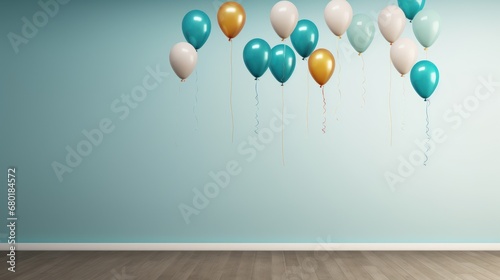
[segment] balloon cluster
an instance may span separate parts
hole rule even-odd
[[[184,36],[188,43],[184,42],[181,42],[174,45],[170,52],[170,63],[175,73],[181,80],[183,82],[189,77],[195,68],[197,63],[197,52],[207,41],[211,32],[211,22],[207,14],[199,10],[193,10],[185,15],[182,22],[182,31]]]
[[[191,75],[197,64],[197,51],[205,44],[209,37],[211,32],[211,21],[207,14],[199,10],[192,10],[185,15],[182,21],[182,32],[187,42],[182,42],[178,43],[172,47],[169,58],[171,66],[176,74],[183,82]],[[227,2],[220,6],[217,16],[219,25],[223,33],[227,36],[230,41],[240,33],[244,26],[246,19],[245,9],[238,2]]]
[[[440,34],[440,17],[435,11],[424,9],[426,0],[398,0],[398,6],[390,5],[381,11],[378,18],[378,26],[383,36],[391,44],[390,57],[393,65],[402,76],[410,73],[411,81],[416,92],[424,99],[429,98],[436,88],[439,81],[439,71],[431,61],[424,60],[417,63],[418,49],[413,40],[408,38],[401,38],[408,18],[412,24],[413,31],[418,41],[426,50],[434,44]],[[318,28],[312,21],[305,19],[300,20],[296,6],[289,1],[280,1],[271,8],[270,19],[273,29],[282,40],[290,38],[294,49],[304,60],[308,59],[309,73],[322,88],[332,76],[335,69],[335,57],[325,48],[316,49],[319,38]],[[243,60],[249,72],[257,80],[269,69],[276,80],[283,85],[289,80],[295,70],[296,58],[294,50],[285,44],[280,44],[272,48],[263,38],[254,38],[247,43],[243,51]],[[360,55],[366,51],[373,41],[376,29],[374,22],[365,14],[354,14],[351,5],[345,0],[332,0],[325,6],[324,19],[331,32],[340,38],[346,33],[350,44]],[[206,43],[211,31],[211,23],[209,18],[203,11],[195,10],[186,14],[182,22],[182,30],[187,43],[178,43],[170,51],[170,61],[175,73],[184,81],[195,70],[197,59],[197,51]],[[230,1],[225,3],[218,9],[217,18],[221,30],[230,41],[238,35],[245,25],[246,15],[244,8],[237,2]]]
[[[424,60],[417,63],[418,49],[414,41],[408,38],[400,38],[405,28],[407,18],[412,24],[412,28],[416,38],[423,47],[425,51],[434,44],[440,34],[440,17],[436,11],[424,9],[426,0],[398,0],[398,6],[391,5],[382,10],[379,15],[378,22],[379,28],[383,36],[391,45],[390,56],[393,64],[402,77],[409,73],[412,85],[417,93],[425,100],[431,96],[437,87],[439,80],[439,71],[435,64],[428,60]]]

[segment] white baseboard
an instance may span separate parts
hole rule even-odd
[[[500,251],[500,243],[16,243],[16,251]],[[4,243],[0,245],[0,250],[7,251],[11,245]]]

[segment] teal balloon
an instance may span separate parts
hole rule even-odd
[[[415,64],[411,71],[410,76],[411,82],[413,87],[418,94],[425,100],[431,96],[437,88],[439,81],[440,77],[439,72],[437,66],[433,63],[427,60],[423,60]]]
[[[271,51],[270,68],[271,72],[278,82],[280,82],[282,85],[287,82],[292,75],[294,71],[296,63],[296,57],[295,53],[288,45],[281,44],[274,47]]]
[[[209,37],[211,32],[211,22],[207,14],[202,11],[198,10],[192,10],[185,15],[182,22],[182,31],[185,38],[188,43],[189,43],[197,50],[199,49],[205,44]]]
[[[423,47],[428,48],[434,44],[440,34],[441,28],[441,19],[439,15],[436,11],[424,9],[417,14],[414,19],[412,25],[414,33],[417,39]]]
[[[425,5],[426,1],[427,0],[398,0],[398,6],[402,9],[405,14],[406,18],[407,18],[411,21],[414,19],[415,15],[423,9]]]
[[[243,51],[243,56],[244,62],[247,68],[252,75],[257,79],[261,77],[265,73],[269,67],[271,55],[271,49],[268,43],[261,39],[257,38],[248,42],[245,47]]]
[[[318,43],[319,39],[319,32],[317,27],[312,21],[304,19],[299,21],[296,26],[290,37],[292,44],[294,48],[300,56],[304,59],[310,56],[315,49]]]
[[[374,21],[368,16],[363,14],[356,14],[353,18],[351,23],[347,31],[347,35],[350,43],[357,52],[361,54],[366,51],[373,41],[375,34],[375,30],[376,30]]]

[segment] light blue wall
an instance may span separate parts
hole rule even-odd
[[[272,45],[280,43],[267,17],[275,1],[241,1],[247,12],[247,25],[234,42],[234,90],[235,138],[232,144],[229,105],[229,44],[217,26],[216,11],[218,1],[87,1],[73,0],[61,6],[57,14],[15,53],[7,36],[11,32],[21,34],[22,17],[31,18],[41,7],[34,1],[0,1],[0,136],[1,221],[6,221],[6,172],[8,165],[17,167],[18,242],[315,242],[319,240],[331,242],[500,242],[500,163],[500,86],[464,119],[453,113],[444,119],[443,115],[465,101],[474,102],[472,97],[482,77],[500,81],[498,1],[428,1],[428,6],[442,14],[443,34],[429,52],[429,57],[441,70],[441,83],[432,99],[430,121],[432,130],[442,129],[447,137],[431,157],[427,167],[419,166],[405,181],[390,188],[384,176],[388,172],[396,173],[402,157],[408,159],[417,147],[413,141],[425,139],[425,107],[408,82],[392,72],[393,146],[389,140],[389,47],[379,32],[364,57],[366,65],[366,106],[362,108],[361,59],[349,48],[347,38],[342,39],[340,56],[342,101],[338,91],[338,70],[326,88],[327,108],[327,134],[321,134],[322,102],[319,88],[310,82],[309,132],[306,128],[306,63],[299,60],[294,75],[285,87],[285,102],[289,112],[296,116],[285,128],[285,168],[281,163],[281,133],[273,134],[273,140],[251,160],[237,148],[252,138],[255,119],[254,81],[245,69],[241,55],[245,43],[255,37],[262,37]],[[199,53],[198,71],[182,86],[169,66],[168,53],[173,44],[183,40],[181,22],[183,15],[193,9],[203,9],[213,21],[212,35]],[[194,187],[199,190],[212,181],[209,173],[225,169],[228,162],[237,162],[241,171],[215,198],[186,224],[179,210],[181,204],[192,205]],[[65,163],[67,145],[74,149],[85,138],[81,130],[93,130],[108,118],[113,128],[82,162],[59,181],[53,170],[53,162]],[[127,95],[148,76],[148,67],[171,73],[125,116],[111,109],[111,105],[122,106],[121,95]],[[260,128],[268,128],[276,110],[281,111],[281,88],[268,71],[260,83]],[[327,1],[295,0],[301,17],[313,20],[320,29],[320,47],[328,48],[336,55],[336,39],[329,31],[323,19],[323,10]],[[378,14],[388,1],[350,1],[356,13]],[[404,36],[414,38],[409,24]],[[0,230],[3,243],[7,229],[4,225]],[[196,91],[199,100],[193,114]]]

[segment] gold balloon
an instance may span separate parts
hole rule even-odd
[[[331,52],[325,49],[318,49],[312,53],[308,61],[308,65],[309,71],[316,82],[322,87],[327,83],[333,74],[335,69],[335,59]]]
[[[244,9],[239,3],[230,1],[232,2],[226,2],[222,4],[218,11],[217,16],[218,23],[222,31],[230,40],[236,37],[240,33],[244,26],[246,21],[246,14]]]

